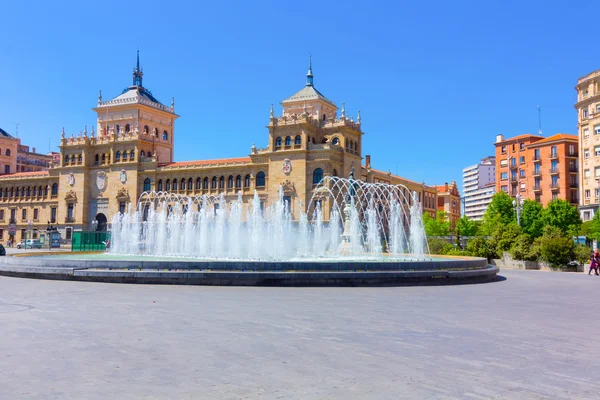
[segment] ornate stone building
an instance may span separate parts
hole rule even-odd
[[[0,239],[8,239],[7,225],[11,222],[19,240],[29,226],[35,231],[45,229],[48,222],[55,224],[68,240],[74,230],[107,229],[113,215],[126,209],[131,202],[135,206],[141,193],[153,190],[195,195],[224,193],[227,200],[233,200],[240,191],[244,202],[252,202],[255,190],[264,204],[277,200],[281,186],[293,216],[297,218],[300,207],[306,207],[313,194],[313,189],[324,176],[348,176],[353,165],[357,171],[356,177],[371,182],[383,182],[406,185],[409,190],[417,192],[425,210],[435,216],[437,200],[437,189],[371,168],[370,156],[366,156],[366,164],[362,167],[362,127],[360,111],[355,120],[347,115],[343,104],[338,116],[338,107],[315,88],[310,64],[304,88],[282,102],[283,114],[276,117],[271,105],[266,148],[256,148],[253,144],[249,156],[227,159],[174,162],[173,154],[176,114],[173,100],[169,106],[160,103],[142,83],[143,73],[140,67],[138,62],[133,71],[133,83],[117,97],[104,101],[100,92],[95,110],[98,125],[71,138],[62,133],[59,162],[51,163],[48,171],[16,173],[0,177]]]

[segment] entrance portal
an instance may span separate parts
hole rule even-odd
[[[107,229],[107,217],[102,213],[98,213],[95,218],[97,222],[96,232],[97,231],[106,231]]]

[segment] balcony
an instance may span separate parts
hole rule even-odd
[[[573,158],[577,158],[578,156],[578,152],[570,152],[566,154],[566,157]]]
[[[551,168],[549,171],[551,175],[554,175],[559,173],[559,169],[557,168]]]
[[[550,185],[552,191],[556,191],[559,190],[559,184],[557,183],[552,183],[551,186]]]
[[[516,163],[511,163],[510,165],[510,169],[517,169],[518,167]]]
[[[569,186],[570,188],[574,188],[574,189],[578,188],[578,186],[577,182],[570,182]]]
[[[570,199],[570,203],[573,204],[578,204],[579,202],[577,197],[573,197]]]
[[[569,172],[573,173],[577,173],[578,172],[578,168],[577,165],[570,165],[569,168]]]
[[[541,185],[541,184],[539,185],[534,185],[533,190],[535,191],[533,192],[538,192],[542,190]]]
[[[534,163],[541,163],[541,157],[537,156],[535,156],[533,160]]]
[[[65,217],[65,223],[73,223],[75,222],[75,218],[73,217]]]
[[[558,159],[558,152],[554,151],[555,152],[551,152],[550,157],[551,161],[553,159]]]
[[[534,170],[533,175],[534,177],[539,176],[541,175],[541,171],[538,169],[536,170]]]

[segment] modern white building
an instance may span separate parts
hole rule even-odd
[[[464,213],[468,218],[475,220],[481,220],[495,192],[495,156],[490,156],[481,160],[479,164],[473,165],[463,169],[463,189],[464,195],[463,199]]]

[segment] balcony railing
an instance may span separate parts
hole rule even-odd
[[[65,223],[73,223],[75,222],[75,218],[73,217],[65,217]]]
[[[570,182],[569,187],[572,188],[578,188],[578,186],[577,182]]]
[[[541,163],[541,157],[539,156],[534,156],[534,160],[533,158],[534,163]]]
[[[569,152],[568,154],[567,152],[567,157],[578,157],[578,152]]]
[[[541,171],[538,169],[536,170],[534,170],[533,175],[534,176],[539,176],[541,175]]]
[[[558,152],[551,152],[550,157],[551,159],[555,159],[558,158]]]
[[[573,165],[569,166],[569,172],[578,172],[578,169],[577,165]]]
[[[557,174],[559,173],[559,169],[557,168],[552,168],[549,170],[550,174]]]
[[[534,191],[541,191],[542,189],[541,190],[541,185],[534,185]]]
[[[552,183],[551,185],[551,189],[554,190],[558,190],[559,188],[559,184],[557,183]]]

